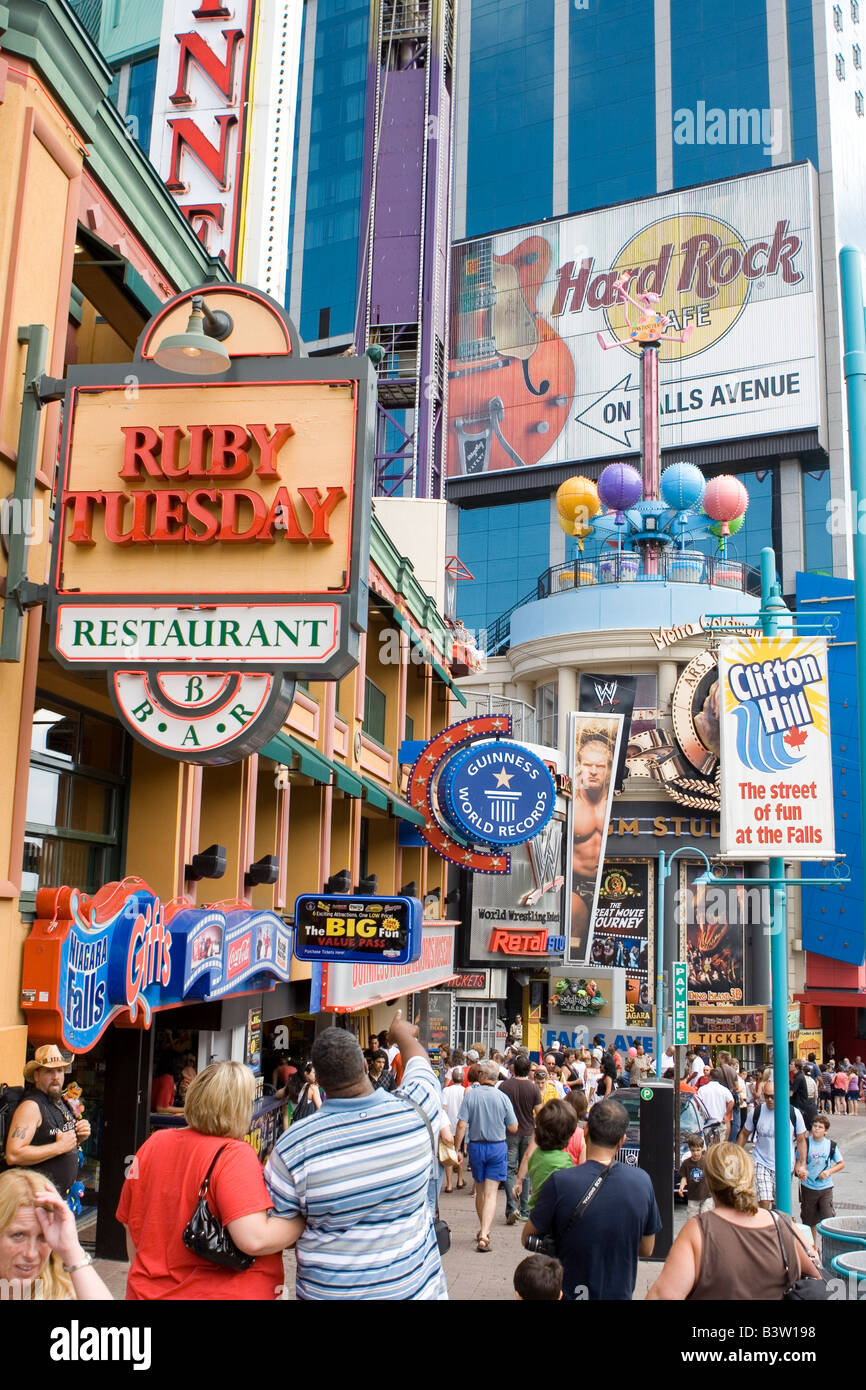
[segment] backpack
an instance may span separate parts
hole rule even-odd
[[[25,1097],[26,1088],[22,1085],[18,1086],[10,1086],[5,1083],[0,1083],[0,1171],[4,1171],[8,1166],[5,1160],[5,1147],[9,1129],[13,1115]]]
[[[757,1134],[758,1123],[761,1111],[763,1107],[761,1102],[754,1107],[753,1118],[753,1135]],[[792,1103],[789,1108],[790,1121],[794,1131],[795,1139],[797,1136],[796,1115],[799,1113]]]
[[[818,1085],[814,1077],[809,1074],[805,1074],[805,1080],[807,1096],[810,1101],[817,1101],[818,1093]]]
[[[828,1139],[830,1147],[827,1162],[828,1166],[832,1165],[836,1160],[837,1145],[834,1140],[825,1135]],[[808,1142],[811,1146],[812,1138],[810,1134]]]

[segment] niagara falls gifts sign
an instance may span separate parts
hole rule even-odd
[[[372,370],[366,358],[315,361],[300,356],[295,331],[286,323],[286,351],[266,356],[232,354],[231,370],[216,381],[176,376],[143,359],[127,366],[71,369],[67,380],[58,513],[52,562],[51,647],[59,663],[73,670],[105,670],[117,710],[132,734],[170,756],[196,762],[232,762],[261,747],[284,722],[297,679],[338,679],[356,665],[360,632],[366,625],[365,591],[369,558],[369,483]],[[250,298],[272,318],[275,306],[249,291]]]

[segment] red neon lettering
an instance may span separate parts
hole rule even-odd
[[[172,142],[169,176],[165,185],[171,193],[182,193],[188,190],[180,175],[180,161],[185,147],[210,175],[213,180],[224,192],[227,188],[228,136],[232,127],[237,124],[238,116],[232,113],[226,113],[214,117],[219,130],[219,144],[210,142],[191,117],[169,119],[167,123],[172,131]]]
[[[190,63],[195,63],[202,73],[209,79],[224,98],[227,105],[231,104],[237,47],[244,35],[241,29],[220,31],[226,42],[225,57],[221,61],[204,36],[193,31],[175,36],[180,46],[178,61],[178,77],[177,86],[169,100],[176,105],[192,104],[192,98],[187,87]]]

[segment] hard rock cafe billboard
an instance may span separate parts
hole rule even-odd
[[[366,358],[306,359],[293,328],[277,305],[247,287],[226,286],[213,294],[237,325],[225,343],[232,356],[230,371],[214,379],[179,375],[156,366],[153,351],[163,335],[185,328],[190,295],[169,304],[146,326],[133,364],[71,368],[67,377],[51,580],[50,643],[53,656],[70,670],[105,672],[119,716],[134,735],[170,757],[197,762],[232,762],[261,746],[283,724],[297,679],[338,679],[357,663],[360,633],[366,626],[373,373]]]
[[[452,480],[510,470],[620,456],[639,447],[640,400],[639,349],[613,283],[624,274],[631,294],[653,292],[677,329],[692,329],[686,342],[661,342],[659,354],[662,449],[822,426],[818,339],[820,275],[815,256],[816,192],[814,171],[804,163],[464,242],[453,248],[448,413],[448,477]],[[611,351],[602,351],[595,338],[600,331],[613,342]]]

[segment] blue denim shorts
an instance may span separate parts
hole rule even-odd
[[[507,1180],[508,1153],[507,1141],[500,1142],[470,1142],[468,1146],[469,1165],[474,1179],[478,1182],[488,1180],[503,1182]]]

